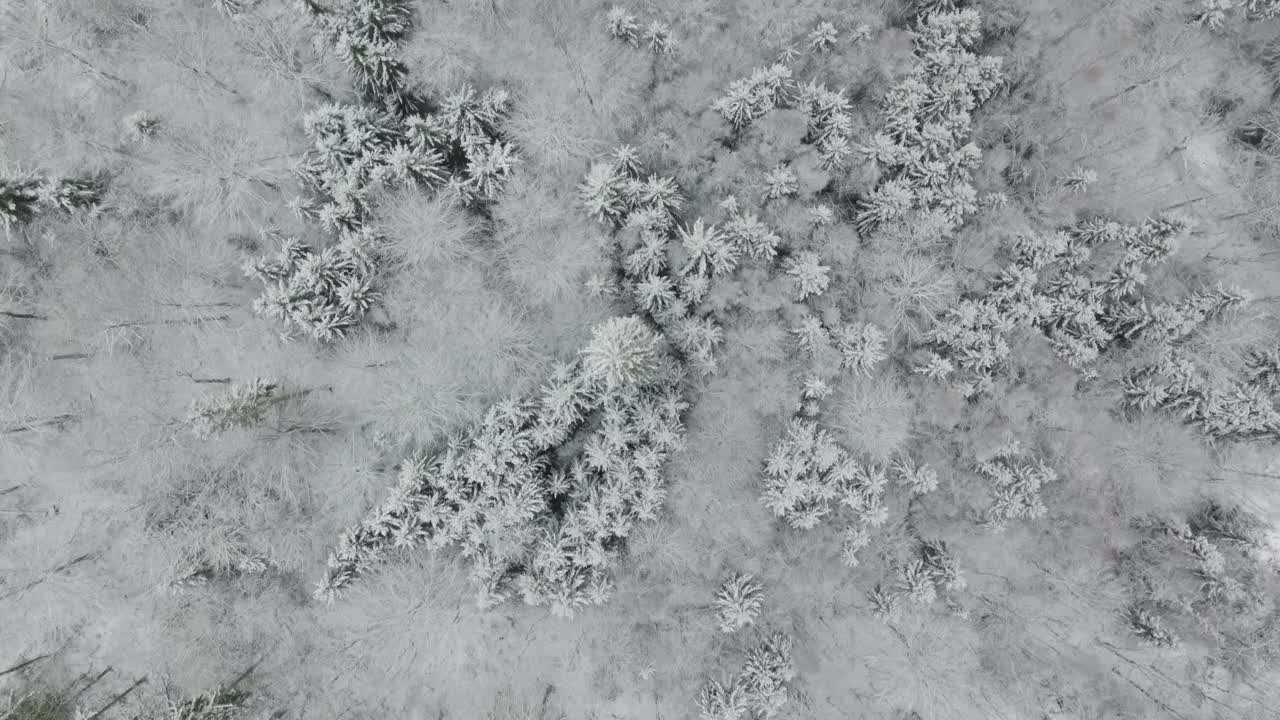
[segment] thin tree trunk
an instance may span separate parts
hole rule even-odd
[[[93,553],[87,553],[77,557],[58,566],[45,573],[45,575],[36,580],[32,581],[21,587],[10,591],[0,597],[0,601],[21,593],[43,582],[51,575],[59,573],[71,568],[77,564],[93,557]]]
[[[42,41],[46,46],[68,55],[97,74],[126,87],[130,85],[128,81],[118,76],[100,69],[82,56],[69,48],[57,44],[47,38]]]
[[[63,707],[72,703],[79,698],[86,692],[95,685],[113,669],[110,665],[88,683],[77,691],[74,695],[64,699],[60,706]]]
[[[104,712],[120,702],[138,687],[147,681],[148,677],[144,676],[136,681],[125,690],[117,695],[109,702],[95,713],[89,716],[86,720],[95,720],[101,716]]]
[[[241,682],[245,679],[260,665],[264,658],[260,658],[252,663],[226,686],[227,689],[233,689]]]
[[[225,322],[232,318],[228,315],[224,314],[215,316],[207,316],[185,319],[170,319],[127,321],[107,325],[105,329],[116,329],[128,327],[135,327],[155,325],[174,325],[197,324],[208,322]]]
[[[0,671],[0,677],[23,669],[48,657],[48,654],[42,654],[26,660],[21,661],[7,669]]]
[[[1126,681],[1151,701],[1170,715],[1181,720],[1187,720],[1185,716],[1175,711],[1167,704],[1152,694],[1133,680],[1119,671],[1118,667],[1111,667],[1112,673]]]
[[[1090,105],[1090,110],[1095,110],[1135,90],[1162,78],[1166,74],[1182,65],[1186,61],[1180,60],[1161,70],[1144,80],[1130,84],[1123,89],[1103,99],[1096,101]]]
[[[1208,199],[1219,196],[1218,193],[1204,195],[1160,208],[1162,212],[1165,212],[1176,209]]]
[[[180,60],[171,60],[173,64],[209,81],[222,90],[232,95],[238,99],[244,100],[242,94],[237,90],[205,70],[195,67]]]
[[[40,428],[52,426],[61,426],[79,419],[79,415],[68,413],[64,413],[52,417],[30,421],[26,421],[22,424],[12,425],[0,429],[0,434],[17,434],[34,430]]]
[[[165,307],[182,308],[228,308],[236,307],[235,303],[220,301],[219,302],[193,303],[159,302],[157,305]]]

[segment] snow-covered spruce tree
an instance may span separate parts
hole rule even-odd
[[[794,295],[797,300],[804,300],[812,296],[822,295],[827,289],[830,281],[829,268],[821,263],[821,259],[816,252],[808,251],[802,251],[788,258],[784,266],[784,272],[791,278]]]
[[[508,92],[496,87],[479,94],[467,85],[442,99],[440,111],[431,115],[408,115],[401,118],[368,106],[325,105],[304,117],[304,128],[311,144],[298,169],[303,181],[320,195],[321,205],[311,213],[329,228],[337,230],[359,228],[369,211],[368,196],[374,186],[412,185],[432,190],[447,186],[468,206],[494,200],[513,169],[517,156],[499,127],[511,109]]]
[[[674,53],[676,46],[675,39],[670,27],[667,23],[657,20],[652,20],[645,28],[642,35],[644,41],[649,50],[656,55],[668,55]]]
[[[938,13],[948,13],[957,11],[964,4],[964,0],[910,0],[910,6],[913,13],[919,18]]]
[[[749,652],[740,677],[746,702],[758,718],[766,719],[775,717],[785,707],[788,697],[788,688],[796,673],[791,654],[794,640],[782,633],[774,631]]]
[[[1159,617],[1146,608],[1135,605],[1126,610],[1126,619],[1135,635],[1160,647],[1171,647],[1177,644],[1178,639],[1174,633],[1163,627],[1163,623]]]
[[[101,177],[61,178],[43,178],[36,175],[0,176],[0,224],[8,234],[14,229],[32,221],[36,215],[47,209],[68,212],[92,210],[98,206],[106,189],[106,181]]]
[[[616,224],[624,217],[627,211],[626,201],[627,177],[619,173],[612,162],[602,161],[593,164],[579,187],[579,200],[590,216],[598,221]]]
[[[258,378],[245,383],[235,383],[224,392],[194,402],[188,418],[192,431],[198,435],[206,436],[223,432],[233,428],[251,428],[262,422],[268,409],[276,402],[276,394],[279,388],[276,383]]]
[[[836,348],[840,352],[842,368],[868,376],[877,365],[888,358],[886,347],[887,339],[884,333],[874,324],[867,323],[859,325],[847,325],[838,329],[832,333]]]
[[[682,276],[697,275],[712,277],[730,274],[736,268],[743,251],[742,246],[723,234],[713,225],[706,224],[700,217],[690,226],[677,228],[678,237],[688,259],[680,271]]]
[[[697,701],[699,712],[699,720],[744,720],[750,711],[744,688],[736,677],[727,681],[709,679],[700,691]]]
[[[317,41],[333,48],[346,66],[357,87],[368,101],[391,108],[396,107],[404,94],[408,68],[397,56],[400,45],[412,29],[413,5],[412,0],[341,0],[328,6],[314,0],[301,0],[301,4],[317,33]]]
[[[815,228],[826,228],[835,225],[835,211],[830,205],[824,204],[817,204],[808,208],[809,225]]]
[[[811,418],[817,416],[821,408],[821,402],[831,395],[832,389],[821,377],[815,374],[807,377],[804,382],[801,393],[801,402],[797,410],[798,415]]]
[[[957,561],[946,542],[938,539],[927,539],[922,542],[920,550],[920,556],[939,590],[947,592],[957,592],[964,589],[967,583],[960,569]]]
[[[797,344],[800,350],[810,357],[814,357],[822,347],[831,342],[831,335],[818,316],[808,315],[801,319],[800,323],[791,329],[791,333],[795,336]]]
[[[343,233],[340,242],[317,251],[294,238],[286,238],[271,234],[267,235],[281,244],[275,257],[250,259],[246,264],[245,273],[262,281],[266,287],[264,294],[254,302],[255,312],[285,323],[287,327],[301,330],[317,340],[330,341],[340,338],[360,321],[380,296],[375,283],[377,269],[374,239],[367,232],[349,231]]]
[[[766,173],[763,181],[764,189],[763,197],[766,201],[782,199],[795,196],[798,191],[798,179],[793,171],[785,165],[780,165]]]
[[[610,318],[594,328],[591,342],[581,352],[583,373],[608,389],[616,388],[629,384],[636,385],[646,382],[658,368],[658,338],[648,326],[636,316]]]
[[[1163,302],[1150,305],[1141,299],[1135,304],[1111,310],[1108,324],[1117,336],[1132,338],[1141,335],[1162,342],[1172,344],[1182,340],[1194,332],[1204,323],[1248,303],[1250,299],[1249,292],[1236,288],[1229,288],[1218,283],[1191,292],[1178,302]]]
[[[839,33],[835,25],[828,21],[823,21],[814,30],[810,32],[807,38],[809,48],[812,53],[822,53],[827,51],[834,47],[837,43],[839,38]]]
[[[889,91],[883,102],[884,131],[876,134],[863,148],[863,152],[882,166],[886,180],[862,205],[856,223],[863,232],[900,217],[913,208],[942,211],[953,226],[978,209],[977,194],[973,186],[971,172],[981,160],[981,152],[969,139],[972,111],[992,96],[1001,82],[1001,58],[978,56],[970,51],[980,36],[980,16],[974,9],[955,12],[930,12],[922,16],[915,31],[916,64],[910,76]]]
[[[756,120],[775,108],[785,105],[794,91],[791,70],[785,64],[777,63],[766,68],[756,68],[748,78],[737,80],[731,83],[724,96],[716,100],[711,106],[729,122],[735,132],[743,130]]]
[[[1253,349],[1247,354],[1245,368],[1245,382],[1251,386],[1273,395],[1280,391],[1280,346],[1272,346],[1262,349]]]
[[[1077,166],[1067,173],[1062,176],[1059,181],[1064,190],[1069,193],[1080,194],[1087,192],[1089,186],[1096,182],[1098,178],[1097,172],[1091,169]]]
[[[614,6],[608,12],[606,19],[607,29],[612,37],[627,43],[634,47],[638,45],[639,39],[639,25],[635,16],[628,12],[626,8],[619,6]]]
[[[811,81],[800,87],[795,103],[796,107],[806,115],[807,129],[804,141],[815,145],[821,155],[823,168],[830,169],[840,166],[853,151],[852,141],[853,121],[850,104],[842,93],[830,90],[824,85]]]
[[[754,623],[763,607],[763,589],[760,583],[750,574],[734,573],[721,586],[717,593],[715,600],[719,629],[725,633],[732,633]]]
[[[902,456],[895,461],[892,468],[892,473],[896,482],[903,487],[912,495],[922,495],[937,489],[939,480],[936,472],[930,466],[918,464],[908,456]]]
[[[899,578],[895,590],[899,595],[918,605],[930,605],[937,597],[937,588],[932,574],[923,560],[918,558],[907,563],[899,568]]]
[[[1020,444],[1013,442],[996,450],[987,457],[977,463],[976,470],[992,484],[993,501],[984,514],[984,521],[990,528],[1002,530],[1011,519],[1037,519],[1044,516],[1047,511],[1040,496],[1041,486],[1058,480],[1058,474],[1041,459],[1024,459]]]
[[[964,588],[966,584],[955,558],[943,540],[923,540],[917,557],[898,568],[898,581],[891,590],[885,590],[880,584],[868,595],[875,613],[885,620],[895,619],[898,613],[900,600],[905,599],[919,605],[930,605],[941,595],[958,592]]]
[[[893,589],[886,590],[882,584],[876,584],[866,595],[873,614],[886,622],[891,622],[897,619],[901,613],[900,599],[901,595]]]
[[[727,239],[742,250],[743,255],[756,260],[771,260],[776,256],[778,247],[782,242],[781,237],[759,219],[755,214],[735,212],[722,227],[722,231]]]
[[[3,224],[6,232],[30,222],[39,210],[41,181],[36,177],[25,176],[23,177],[0,177],[0,220]]]

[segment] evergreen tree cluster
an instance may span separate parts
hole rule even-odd
[[[1127,580],[1132,600],[1126,616],[1132,632],[1154,644],[1167,647],[1176,643],[1179,634],[1202,636],[1211,645],[1229,648],[1229,637],[1248,638],[1258,657],[1230,659],[1233,664],[1273,660],[1279,651],[1268,637],[1274,638],[1277,606],[1276,580],[1263,559],[1266,523],[1241,508],[1206,499],[1186,515],[1139,518],[1134,525],[1143,533],[1136,545],[1122,549],[1117,556],[1121,576]]]
[[[674,52],[676,44],[670,25],[655,18],[642,28],[637,17],[621,6],[613,6],[606,15],[607,28],[612,38],[626,43],[633,47],[638,47],[642,44],[655,55],[667,55]]]
[[[396,549],[422,547],[435,551],[454,547],[470,564],[484,607],[516,597],[531,605],[548,605],[554,614],[569,615],[582,607],[605,602],[610,592],[610,568],[635,524],[655,520],[666,492],[662,469],[667,456],[681,444],[683,401],[679,366],[659,337],[640,317],[628,316],[609,320],[594,328],[592,339],[576,361],[559,366],[537,397],[508,399],[491,407],[479,422],[452,437],[440,452],[416,454],[402,462],[399,481],[384,502],[362,523],[341,535],[317,594],[329,598]],[[563,459],[557,451],[574,440],[582,449],[571,459]]]
[[[339,0],[332,8],[316,0],[298,0],[316,32],[317,45],[331,47],[338,55],[350,73],[354,83],[366,101],[387,108],[404,108],[415,103],[407,88],[408,68],[398,56],[400,44],[407,38],[412,28],[414,3],[410,0]]]
[[[362,228],[369,214],[371,192],[380,187],[410,186],[432,191],[446,188],[465,205],[472,206],[493,201],[518,161],[514,147],[503,135],[500,126],[510,110],[510,95],[498,87],[479,93],[468,85],[444,98],[438,112],[399,117],[370,106],[327,104],[304,116],[304,129],[310,145],[298,168],[299,177],[317,196],[300,202],[299,210],[334,232],[348,231]]]
[[[777,716],[787,705],[789,685],[797,677],[791,653],[794,641],[784,633],[774,632],[765,637],[758,645],[750,650],[740,673],[726,681],[711,679],[705,684],[698,697],[700,720],[765,720]]]
[[[817,315],[806,315],[791,331],[800,350],[811,359],[816,359],[824,348],[833,348],[839,355],[841,369],[869,376],[876,366],[888,359],[888,337],[879,327],[871,323],[844,323],[831,330]]]
[[[99,177],[51,178],[34,175],[17,175],[13,176],[0,176],[0,224],[7,233],[30,222],[40,213],[47,209],[68,212],[92,210],[98,206],[106,189],[105,180]]]
[[[633,148],[623,145],[607,159],[594,163],[580,186],[580,201],[591,216],[617,230],[617,268],[609,286],[625,288],[637,308],[651,318],[690,368],[708,375],[717,369],[715,351],[723,341],[723,331],[707,301],[715,281],[733,273],[745,259],[772,259],[781,239],[753,215],[742,214],[734,205],[730,219],[719,227],[700,218],[682,224],[677,215],[685,202],[673,178],[646,174]]]
[[[722,331],[710,312],[698,309],[714,278],[730,273],[744,256],[765,254],[772,241],[757,229],[725,233],[699,219],[683,225],[676,216],[684,201],[673,179],[645,173],[635,151],[625,145],[592,167],[581,187],[581,200],[592,215],[619,231],[615,277],[592,284],[602,294],[623,286],[643,316],[617,317],[599,324],[577,359],[558,368],[538,397],[509,399],[492,407],[480,422],[456,435],[443,450],[407,458],[389,498],[364,521],[341,536],[316,595],[329,598],[398,548],[457,549],[471,564],[483,606],[516,597],[564,616],[608,599],[611,568],[635,523],[655,520],[666,492],[662,471],[666,458],[683,441],[684,368],[692,366],[711,373]],[[579,448],[566,459],[562,447]]]
[[[730,125],[735,134],[741,133],[757,120],[776,108],[795,108],[806,116],[806,134],[803,141],[816,147],[820,154],[823,167],[829,169],[841,166],[852,152],[851,140],[853,121],[850,103],[842,93],[830,89],[814,79],[800,86],[793,79],[792,71],[786,63],[778,62],[768,67],[755,69],[749,77],[734,81],[726,90],[725,95],[713,102],[712,106]],[[787,184],[770,183],[770,197],[780,197],[787,193]]]
[[[819,401],[831,391],[821,380],[811,379],[803,389],[801,414],[791,420],[782,439],[774,446],[764,463],[764,489],[762,503],[793,529],[808,530],[815,528],[829,515],[842,510],[848,518],[842,540],[841,559],[848,568],[859,565],[858,553],[869,544],[871,531],[888,521],[889,511],[883,496],[891,478],[911,495],[927,493],[937,487],[937,476],[932,470],[903,457],[886,469],[869,462],[860,462],[835,441],[834,437],[811,416],[817,412]]]
[[[1035,328],[1045,334],[1057,355],[1074,368],[1086,370],[1114,343],[1132,341],[1141,336],[1172,346],[1189,336],[1201,323],[1242,305],[1248,298],[1244,292],[1216,285],[1193,292],[1177,302],[1153,302],[1140,295],[1152,268],[1170,255],[1186,226],[1173,219],[1151,219],[1134,226],[1101,219],[1090,219],[1062,231],[1023,235],[1013,244],[1013,260],[1002,269],[984,295],[962,300],[949,310],[927,334],[930,352],[919,373],[943,379],[959,369],[963,374],[956,384],[969,396],[989,390],[996,375],[1007,367],[1010,352],[1009,337],[1020,329]]]
[[[1058,473],[1040,458],[1026,459],[1020,444],[1014,441],[998,449],[976,464],[976,471],[991,483],[993,500],[985,512],[983,519],[988,526],[997,530],[1003,529],[1010,520],[1021,519],[1039,519],[1047,513],[1040,494],[1041,487],[1059,480]]]
[[[264,293],[254,301],[254,312],[286,324],[287,328],[300,330],[316,340],[326,342],[341,338],[363,318],[381,296],[375,285],[378,266],[375,242],[365,230],[343,232],[340,242],[318,251],[294,238],[271,237],[281,244],[276,256],[250,259],[245,266],[246,276],[258,278],[265,286]]]
[[[1238,11],[1242,11],[1241,15],[1249,20],[1264,20],[1280,18],[1280,0],[1200,0],[1193,16],[1194,22],[1215,31],[1223,29],[1230,18]]]
[[[1002,58],[977,55],[970,51],[980,38],[980,17],[976,9],[953,12],[936,12],[923,16],[915,31],[916,64],[908,78],[891,89],[884,99],[884,128],[863,147],[864,153],[882,167],[885,179],[861,204],[855,223],[864,233],[888,222],[899,220],[912,210],[934,210],[942,212],[951,225],[960,225],[967,215],[979,210],[979,201],[972,182],[972,171],[981,161],[981,150],[969,140],[973,111],[994,94],[1002,82]]]
[[[1254,354],[1245,376],[1223,378],[1198,364],[1178,346],[1164,346],[1155,361],[1132,371],[1124,378],[1123,385],[1126,405],[1137,410],[1161,409],[1177,413],[1185,422],[1196,425],[1209,439],[1280,439],[1280,413],[1276,406],[1274,383],[1269,381],[1270,365],[1257,365],[1259,358],[1269,358],[1269,354]]]
[[[432,111],[424,101],[408,101],[403,86],[404,66],[394,59],[395,49],[412,28],[412,3],[402,0],[348,0],[334,9],[312,0],[300,0],[320,32],[319,38],[338,47],[348,61],[365,96],[366,104],[329,103],[307,113],[302,122],[309,146],[296,171],[311,196],[296,199],[294,209],[302,218],[313,220],[338,236],[338,243],[316,250],[288,239],[276,257],[251,260],[245,271],[263,281],[267,289],[255,304],[256,311],[298,327],[320,340],[333,340],[358,323],[378,297],[373,283],[379,269],[377,247],[381,240],[368,225],[375,193],[382,187],[417,187],[431,192],[446,189],[465,206],[478,207],[495,200],[519,158],[500,127],[511,110],[511,97],[503,88],[493,88],[480,92],[468,85],[444,97]]]
[[[1056,354],[1068,364],[1092,376],[1091,366],[1112,346],[1141,339],[1153,346],[1156,359],[1128,373],[1123,382],[1125,403],[1136,410],[1171,409],[1212,438],[1280,438],[1280,414],[1275,405],[1278,354],[1264,350],[1253,352],[1240,376],[1226,379],[1195,364],[1185,349],[1186,341],[1205,323],[1221,317],[1250,302],[1249,292],[1215,283],[1195,289],[1176,300],[1158,300],[1142,295],[1152,269],[1171,254],[1186,225],[1174,219],[1150,219],[1133,226],[1095,217],[1056,233],[1022,235],[1013,246],[1013,260],[1000,272],[984,295],[959,301],[928,333],[929,352],[917,372],[941,380],[963,373],[955,382],[967,397],[988,391],[1010,358],[1009,336],[1021,329],[1036,328],[1048,338]]]
[[[916,557],[899,567],[897,583],[886,589],[883,584],[878,584],[866,594],[874,614],[886,621],[896,620],[901,612],[903,599],[918,605],[930,605],[941,595],[953,602],[952,594],[962,591],[967,586],[956,559],[945,541],[930,538],[921,543]]]

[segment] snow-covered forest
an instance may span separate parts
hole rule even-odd
[[[0,0],[0,720],[970,720],[1272,720],[1280,716],[1280,0]]]

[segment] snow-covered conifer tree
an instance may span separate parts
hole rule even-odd
[[[763,606],[763,588],[750,574],[734,573],[722,585],[716,595],[716,605],[720,631],[727,633],[732,633],[754,623]]]
[[[226,392],[198,400],[193,404],[188,421],[196,434],[206,436],[226,431],[233,428],[250,428],[262,422],[269,407],[277,401],[276,394],[279,388],[278,384],[255,377],[250,382],[233,384]]]
[[[785,264],[784,269],[787,275],[791,277],[795,295],[798,300],[803,300],[811,296],[820,295],[826,291],[829,285],[829,268],[821,263],[821,258],[813,251],[803,251],[789,258]]]

